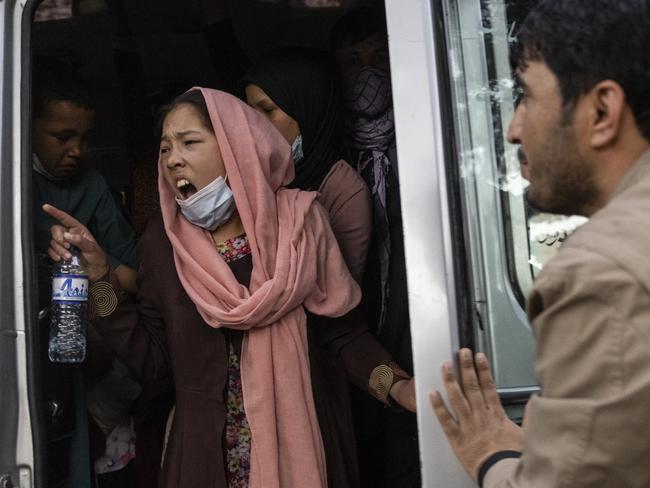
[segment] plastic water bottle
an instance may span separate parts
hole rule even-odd
[[[87,307],[89,282],[86,270],[80,261],[80,253],[77,248],[71,247],[72,258],[68,261],[61,260],[54,265],[52,275],[52,292],[51,315],[48,355],[51,362],[76,363],[83,362],[86,354],[86,333],[88,317]]]

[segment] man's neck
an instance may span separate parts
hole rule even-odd
[[[623,180],[627,174],[643,155],[650,147],[650,143],[644,138],[627,141],[626,144],[618,144],[619,147],[603,154],[601,158],[597,161],[597,166],[599,170],[598,184],[599,188],[599,197],[590,208],[585,212],[586,216],[590,216],[597,211],[604,207],[610,201],[614,194],[616,189]]]

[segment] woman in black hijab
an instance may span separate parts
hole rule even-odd
[[[265,115],[292,146],[296,175],[289,187],[320,192],[319,201],[329,214],[333,230],[351,274],[359,283],[362,277],[372,230],[372,211],[370,194],[363,180],[352,167],[342,159],[341,141],[339,132],[341,107],[337,76],[334,65],[324,53],[304,48],[283,48],[266,55],[250,70],[244,81],[247,103]]]

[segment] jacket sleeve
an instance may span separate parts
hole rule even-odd
[[[112,313],[103,317],[95,313],[91,320],[94,327],[122,361],[132,369],[141,381],[150,382],[167,379],[170,374],[168,345],[164,321],[161,313],[162,309],[156,289],[156,277],[148,272],[145,258],[141,263],[138,274],[138,293],[134,297],[122,291],[116,277],[111,273],[91,286],[91,303],[93,293],[92,288],[98,284],[110,283],[118,300],[118,305]]]
[[[333,232],[339,245],[341,252],[351,274],[357,283],[361,283],[365,268],[368,251],[372,234],[372,200],[371,195],[364,181],[355,170],[344,161],[340,161],[321,187],[321,196],[319,200],[327,211]]]
[[[363,277],[372,230],[372,211],[369,193],[365,185],[340,207],[331,218],[332,228],[344,258],[352,276],[360,284]]]
[[[528,311],[537,341],[535,367],[543,394],[531,400],[525,438],[524,454],[519,461],[509,460],[498,462],[487,473],[484,486],[491,488],[570,488],[605,486],[646,486],[650,481],[645,459],[650,451],[650,436],[639,426],[647,423],[650,400],[650,331],[647,326],[650,322],[650,302],[647,290],[636,281],[633,276],[605,257],[582,249],[567,249],[562,260],[550,263],[540,276],[529,299]]]
[[[368,383],[372,372],[377,366],[389,364],[393,361],[392,357],[383,347],[368,329],[360,309],[356,308],[341,317],[331,318],[309,314],[309,320],[310,326],[313,330],[317,345],[328,350],[329,354],[341,363],[345,372],[347,379],[358,388],[375,396]]]

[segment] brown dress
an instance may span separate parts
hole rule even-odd
[[[139,291],[135,301],[118,291],[121,303],[109,317],[93,319],[93,324],[126,364],[131,366],[144,382],[174,384],[176,396],[176,411],[159,485],[166,488],[200,487],[227,488],[224,460],[225,396],[228,373],[228,349],[224,330],[212,328],[204,322],[180,282],[176,272],[171,245],[164,230],[161,217],[157,216],[148,227],[140,243]],[[349,488],[358,486],[357,460],[349,402],[347,380],[367,391],[369,376],[376,365],[389,363],[392,359],[369,332],[360,314],[355,309],[340,319],[331,319],[308,314],[308,329],[313,392],[326,454],[329,488]],[[231,270],[241,283],[247,285],[252,271],[251,256],[230,262]],[[114,289],[120,285],[111,276]],[[215,259],[220,259],[215,250]]]

